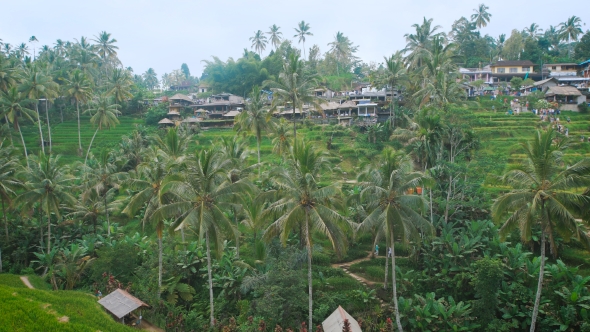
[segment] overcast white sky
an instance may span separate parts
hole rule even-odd
[[[316,43],[324,53],[337,31],[341,31],[359,46],[358,55],[366,62],[380,62],[386,56],[405,46],[404,34],[412,32],[411,24],[422,22],[423,17],[434,18],[434,23],[442,26],[444,31],[448,31],[454,21],[462,16],[469,18],[481,0],[416,0],[410,1],[388,0],[327,1],[315,0],[268,1],[258,0],[168,0],[29,0],[11,1],[3,0],[0,6],[0,39],[14,45],[27,41],[32,34],[37,37],[40,45],[53,45],[56,39],[69,40],[83,36],[91,37],[104,30],[118,40],[119,57],[125,66],[131,66],[136,73],[143,73],[151,66],[159,75],[179,68],[183,62],[187,63],[193,76],[201,76],[203,60],[215,55],[224,60],[229,57],[238,58],[251,44],[248,39],[259,29],[265,33],[272,24],[280,26],[284,37],[292,39],[298,22],[304,20],[310,24],[313,35],[306,39],[306,49]],[[590,12],[577,5],[557,5],[547,0],[536,1],[490,0],[484,2],[490,7],[491,23],[481,31],[495,37],[502,33],[509,35],[513,28],[522,29],[534,22],[545,29],[551,25],[557,25],[573,15],[579,16],[585,22],[590,19]],[[582,26],[585,32],[589,26]],[[270,47],[263,54],[268,54]]]

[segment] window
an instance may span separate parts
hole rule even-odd
[[[511,73],[517,73],[518,72],[517,68],[510,68],[509,71]]]
[[[556,66],[552,66],[552,70],[556,70]]]
[[[530,72],[530,67],[522,67],[522,71],[525,72]]]
[[[497,68],[497,73],[505,73],[505,68]]]

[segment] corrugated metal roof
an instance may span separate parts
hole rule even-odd
[[[344,320],[348,320],[350,324],[351,332],[362,332],[362,331],[357,321],[351,316],[340,306],[330,315],[330,316],[323,321],[322,326],[324,332],[342,332],[344,324]]]
[[[150,306],[138,299],[131,295],[127,292],[121,289],[117,289],[103,298],[98,301],[102,306],[118,318],[120,319],[131,312],[140,307],[148,307]]]

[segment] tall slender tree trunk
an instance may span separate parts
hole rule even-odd
[[[308,327],[311,329],[312,328],[313,308],[312,285],[312,252],[310,235],[309,228],[309,217],[307,213],[306,214],[305,226],[305,230],[308,264],[308,281],[309,303],[309,323]]]
[[[257,144],[258,162],[259,179],[261,176],[261,161],[260,144],[261,138],[257,136]]]
[[[400,332],[404,331],[403,330],[400,320],[400,317],[397,296],[396,273],[395,255],[394,242],[394,234],[392,229],[390,229],[391,246],[392,252],[391,256],[392,278],[393,302],[394,300],[394,310],[396,321],[397,327]]]
[[[41,145],[43,153],[45,153],[44,145],[44,141],[42,131],[40,120],[40,117],[38,109],[38,102],[36,99],[35,104],[35,108],[37,116],[38,127],[40,135]]]
[[[84,165],[88,164],[87,163],[88,156],[92,145],[96,135],[100,128],[101,127],[98,127],[94,134],[92,138],[89,146],[87,152],[85,159],[85,161]]]
[[[105,212],[107,223],[107,235],[109,238],[111,234],[110,227],[110,222],[108,210],[107,195],[107,194],[105,191],[104,198]]]
[[[9,129],[9,136],[11,145],[13,148],[14,144],[12,134]],[[7,117],[6,115],[4,116],[5,122],[7,125],[8,127],[9,122]]]
[[[545,260],[545,256],[546,238],[545,232],[542,228],[541,247],[541,254],[540,271],[538,281],[537,289],[534,306],[532,315],[531,322],[530,332],[534,332],[539,309],[540,302],[542,290],[542,286],[544,275]]]
[[[4,220],[5,224],[6,241],[8,244],[9,238],[8,223],[6,214],[5,205],[4,199],[1,196],[0,199],[2,203],[2,207]]]
[[[293,111],[292,110],[293,118],[293,126],[294,138],[294,142],[296,138],[296,129],[295,110],[295,99],[293,99],[293,105],[292,103]]]
[[[27,165],[27,168],[30,168],[28,156],[26,145],[24,139],[20,126],[17,121],[17,125],[21,139],[23,146],[23,148]]]
[[[81,156],[83,152],[81,142],[81,136],[80,132],[81,128],[80,120],[79,103],[76,99],[77,116],[78,128],[78,136],[79,142],[78,155]]]
[[[430,219],[432,225],[433,223],[433,203],[432,192],[432,188],[429,189],[430,203]]]
[[[51,132],[50,121],[48,111],[48,102],[46,97],[45,99],[45,105],[46,117],[48,126],[49,150],[50,155],[52,151],[52,139]]]
[[[50,246],[51,228],[51,217],[49,203],[49,199],[47,202],[47,213],[48,223],[47,242],[47,254],[51,253],[50,252],[51,246]]]
[[[206,232],[205,230],[206,246],[207,259],[208,279],[209,286],[210,308],[210,325],[212,328],[215,324],[214,313],[214,307],[213,288],[212,275],[211,258],[209,238],[209,234],[208,229]]]
[[[389,264],[388,265],[389,261],[387,256],[388,254],[388,250],[387,245],[385,249],[386,253],[386,257],[385,262],[386,263],[385,268],[385,276],[383,288],[386,289],[387,289],[388,272]],[[389,241],[388,245],[392,245]]]
[[[447,192],[446,204],[445,208],[444,217],[445,224],[449,223],[448,222],[449,204],[452,190],[452,186],[453,178],[451,174],[449,177],[449,186]]]
[[[160,299],[162,286],[162,277],[163,255],[162,240],[162,236],[158,234],[158,241],[159,251],[158,256],[159,254],[158,261],[159,259],[158,276],[158,290],[157,295],[158,299]]]
[[[240,234],[239,227],[237,219],[237,211],[233,208],[232,207],[234,222],[236,225],[237,229],[236,244],[236,259],[240,260]]]

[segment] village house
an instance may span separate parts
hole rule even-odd
[[[586,102],[586,98],[576,87],[570,86],[552,86],[546,91],[545,96],[548,101],[558,102],[560,105],[560,110],[564,110],[577,111],[577,105],[581,104]]]
[[[203,83],[203,82],[198,85],[198,93],[204,93],[209,91],[210,90],[210,86],[206,83]]]
[[[498,61],[490,66],[492,79],[494,83],[502,81],[509,82],[512,77],[519,77],[523,78],[527,77],[536,80],[541,80],[543,77],[542,73],[535,72],[533,68],[535,64],[527,59],[523,61]]]
[[[335,92],[330,89],[326,88],[318,88],[313,90],[316,97],[328,98],[332,98],[335,96]]]
[[[243,110],[244,106],[244,100],[242,97],[227,93],[220,93],[222,94],[213,95],[207,99],[206,103],[195,105],[193,107],[201,109],[208,111],[208,117],[211,119],[222,119],[225,114],[231,111],[239,111]]]
[[[459,68],[459,72],[462,76],[463,79],[467,82],[473,82],[481,79],[484,83],[491,84],[493,83],[492,78],[492,70],[490,65],[486,65],[485,67],[481,68]]]
[[[543,69],[548,72],[549,77],[573,76],[577,76],[580,66],[575,63],[555,63],[553,64],[544,64]]]

